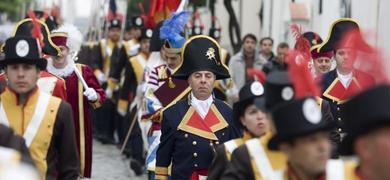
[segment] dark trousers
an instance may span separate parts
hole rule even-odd
[[[101,107],[95,110],[94,114],[96,123],[95,130],[95,134],[96,132],[98,137],[99,136],[106,138],[110,138],[113,139],[114,137],[114,133],[115,129],[114,122],[116,114],[116,106],[112,100],[108,99],[103,102],[103,103]]]

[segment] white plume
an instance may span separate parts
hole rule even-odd
[[[78,52],[80,50],[83,39],[82,33],[79,31],[77,27],[71,24],[66,23],[62,25],[57,29],[53,30],[52,33],[57,32],[65,33],[68,35],[67,40],[67,45],[70,51],[70,53]]]

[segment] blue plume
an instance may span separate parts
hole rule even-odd
[[[182,35],[183,30],[184,32],[184,27],[188,20],[190,15],[190,11],[182,11],[178,13],[174,13],[169,19],[165,20],[161,28],[160,29],[160,39],[167,40],[172,48],[181,48],[185,41],[185,39]]]

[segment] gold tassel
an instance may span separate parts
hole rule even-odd
[[[175,89],[175,85],[176,86],[172,80],[171,76],[170,78],[169,76],[169,80],[168,84],[169,82],[169,87],[173,89],[174,87]]]

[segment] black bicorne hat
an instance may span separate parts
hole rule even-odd
[[[233,105],[233,118],[239,125],[240,123],[239,117],[242,112],[245,111],[246,107],[251,104],[255,104],[258,108],[265,112],[265,99],[263,95],[264,95],[264,89],[263,85],[259,82],[258,81],[255,81],[247,83],[240,89],[239,94],[239,101],[235,102]]]
[[[269,149],[274,150],[278,150],[280,143],[292,140],[296,138],[322,131],[327,131],[332,128],[332,124],[325,121],[322,117],[321,110],[315,99],[311,97],[308,97],[300,99],[285,102],[276,106],[272,112],[272,117],[275,129],[275,133],[268,143]]]
[[[50,32],[55,29],[58,28],[58,24],[55,21],[54,17],[50,15],[45,14],[47,13],[47,12],[36,10],[33,11],[33,12],[36,17],[36,18],[40,20],[46,24],[49,30],[49,32]],[[32,18],[27,15],[26,18]]]
[[[319,35],[317,33],[309,31],[310,32],[305,32],[303,35],[304,38],[309,42],[311,47],[321,44],[323,41]]]
[[[379,86],[369,89],[357,95],[345,103],[344,106],[343,116],[344,124],[347,134],[344,138],[341,144],[340,149],[340,154],[345,155],[350,155],[354,154],[354,142],[358,137],[378,128],[385,126],[390,126],[390,85],[379,85]]]
[[[272,71],[266,78],[264,85],[265,89],[265,93],[266,105],[267,110],[271,110],[277,105],[286,101],[288,101],[293,100],[295,93],[292,82],[291,82],[288,74],[287,71]]]
[[[360,29],[358,23],[354,20],[350,18],[343,18],[336,20],[331,26],[327,40],[325,41],[320,45],[319,46],[317,50],[319,52],[327,52],[335,50],[346,46],[349,47],[356,47],[360,49],[357,49],[366,52],[371,52],[372,50],[371,46],[365,42],[363,37],[361,35]],[[354,38],[353,43],[354,44],[348,44],[349,38]]]
[[[44,47],[43,45],[42,52],[45,54],[53,56],[60,56],[61,52],[61,51],[58,46],[55,45],[51,40],[50,36],[50,32],[47,26],[43,21],[37,20],[37,21],[41,26],[41,33],[43,37]],[[33,27],[32,19],[28,18],[20,21],[16,26],[13,36],[28,36],[32,37],[32,33]]]
[[[42,70],[46,69],[47,61],[46,59],[42,58],[41,48],[40,47],[37,39],[32,37],[26,36],[16,36],[10,38],[6,40],[3,50],[5,55],[4,59],[0,61],[0,67],[4,67],[9,64],[16,64],[20,63],[27,64],[36,64],[38,68]]]
[[[199,71],[208,71],[212,72],[216,75],[216,79],[222,79],[229,78],[230,76],[228,69],[221,61],[220,50],[219,44],[213,39],[211,37],[203,35],[198,35],[200,36],[195,36],[187,40],[183,47],[181,54],[182,61],[178,69],[173,73],[173,78],[186,80],[193,73]]]

